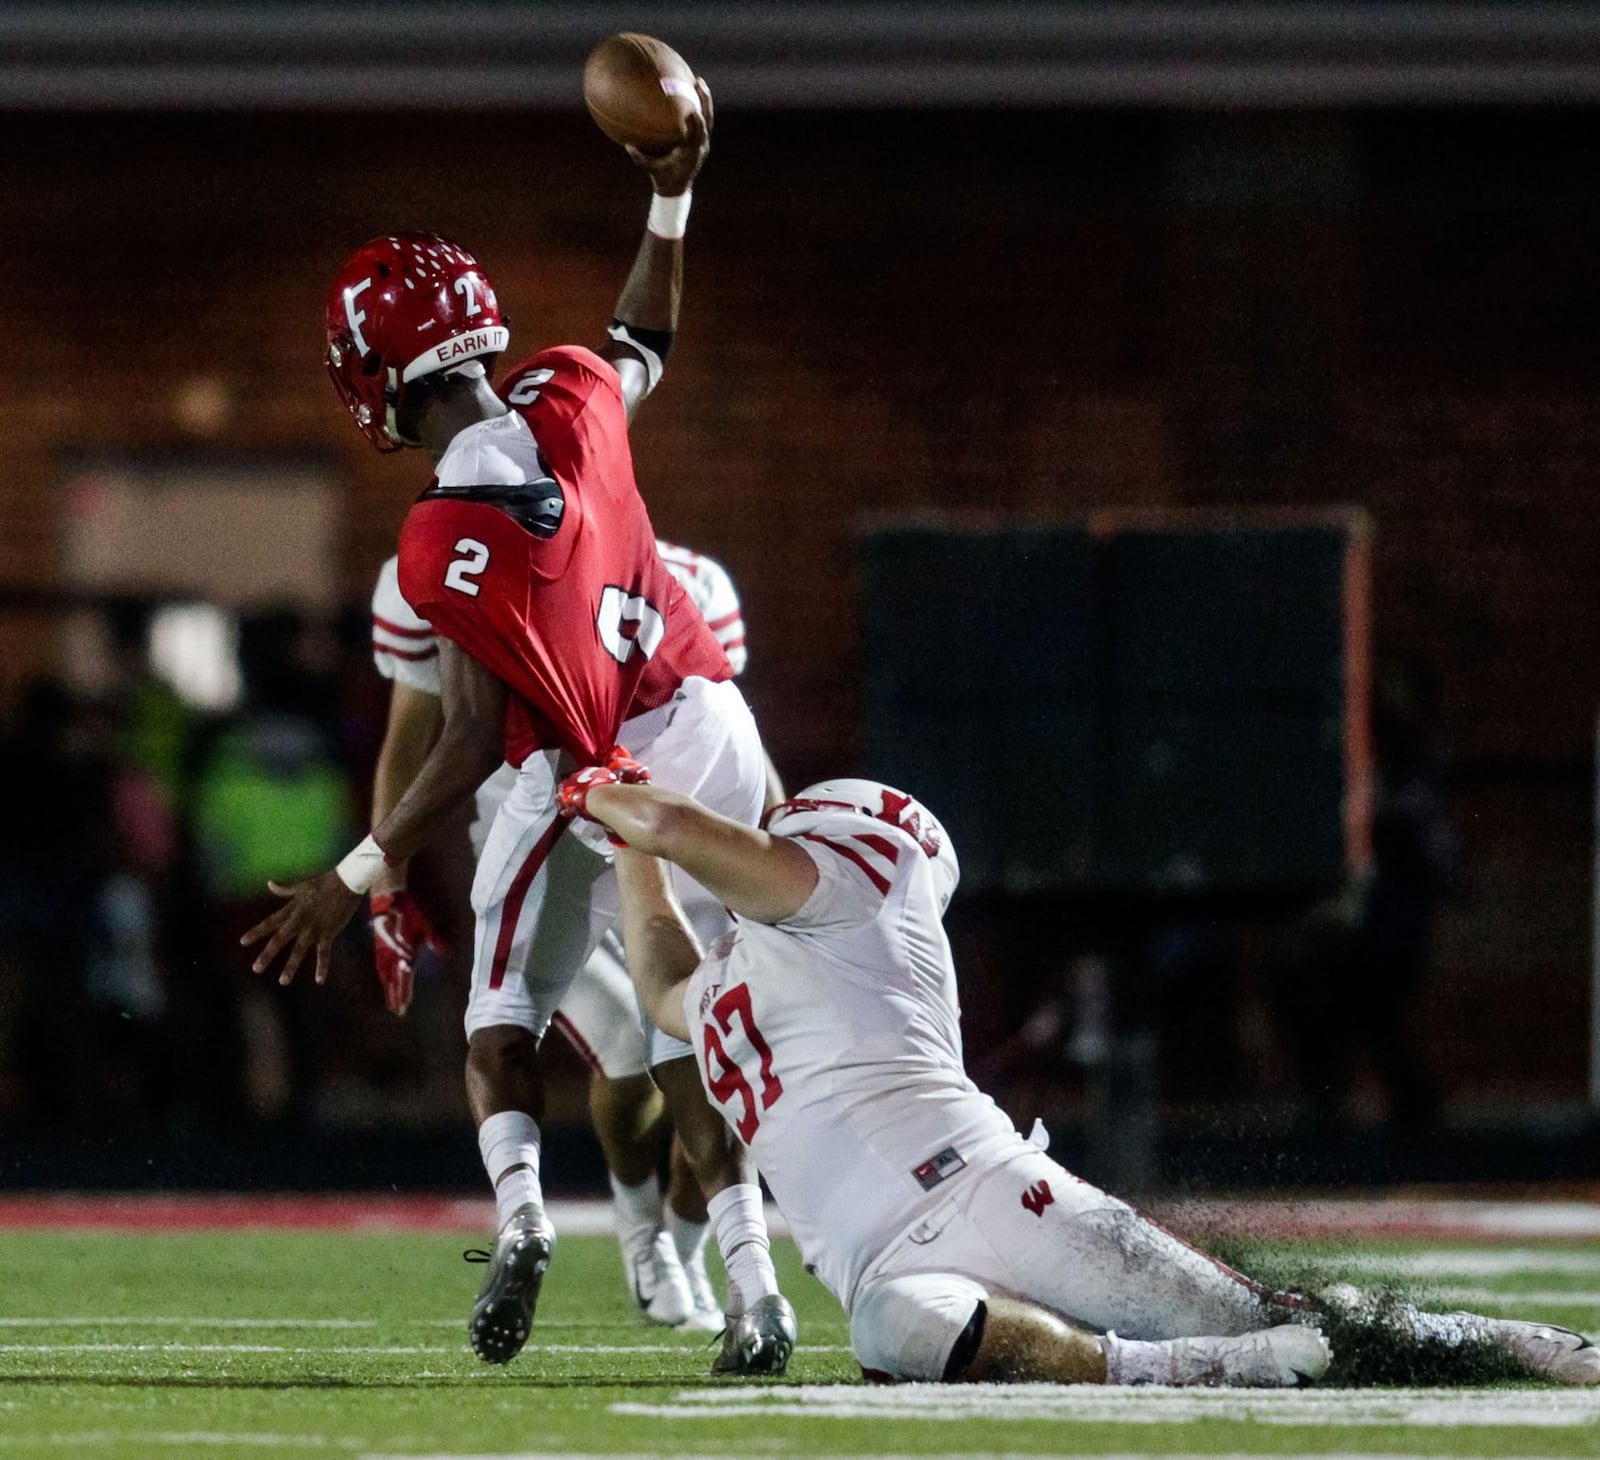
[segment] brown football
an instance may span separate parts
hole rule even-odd
[[[663,42],[643,34],[623,33],[607,37],[592,50],[585,63],[583,87],[586,106],[599,128],[614,141],[654,155],[669,150],[685,138],[688,116],[699,111],[694,73],[681,56]]]

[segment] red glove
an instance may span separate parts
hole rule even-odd
[[[441,954],[447,951],[446,945],[439,939],[426,915],[407,890],[401,889],[392,893],[372,894],[369,902],[376,969],[388,1011],[398,1016],[406,1013],[412,1003],[415,958],[419,948],[426,947]]]
[[[557,790],[557,799],[562,814],[598,822],[598,818],[592,817],[587,810],[587,796],[590,790],[596,786],[623,783],[623,776],[607,766],[591,766],[572,773],[563,780]]]
[[[619,745],[612,748],[605,767],[615,775],[622,784],[650,784],[651,776],[648,767],[635,759],[625,747]]]

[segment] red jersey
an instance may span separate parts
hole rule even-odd
[[[732,668],[705,621],[657,555],[654,532],[635,483],[620,384],[615,369],[589,350],[570,346],[547,349],[514,370],[500,386],[510,412],[461,431],[439,462],[435,485],[412,507],[401,530],[398,579],[405,599],[434,628],[502,680],[510,691],[505,730],[507,760],[518,765],[537,748],[564,749],[584,765],[604,760],[626,719],[663,704],[686,678],[730,679]]]

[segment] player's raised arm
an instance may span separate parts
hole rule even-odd
[[[665,153],[649,155],[630,145],[627,149],[634,162],[649,174],[654,194],[643,239],[617,303],[607,342],[598,352],[618,369],[625,407],[630,421],[638,406],[660,380],[676,332],[682,285],[684,236],[692,198],[692,185],[709,152],[712,123],[712,101],[704,80],[696,80],[696,92],[701,106],[687,118],[685,140]]]
[[[714,813],[687,796],[646,785],[621,784],[607,769],[595,768],[568,778],[561,788],[562,803],[570,812],[599,822],[634,850],[666,859],[680,866],[740,917],[773,924],[793,915],[806,903],[818,881],[816,866],[804,850],[789,841]]]

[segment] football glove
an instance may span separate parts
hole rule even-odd
[[[625,747],[619,745],[612,748],[606,763],[606,768],[615,774],[618,780],[624,784],[649,784],[652,777],[647,766],[635,759]]]
[[[622,774],[608,766],[591,766],[575,772],[564,779],[557,790],[557,799],[561,814],[594,822],[606,831],[607,838],[613,847],[625,848],[628,844],[609,829],[601,819],[590,814],[587,808],[587,796],[595,786],[627,784]],[[648,772],[623,751],[623,759],[647,780]]]
[[[420,906],[405,888],[394,892],[371,895],[369,904],[376,970],[388,1011],[398,1016],[406,1013],[412,1003],[415,959],[419,950],[426,947],[441,955],[447,951]]]

